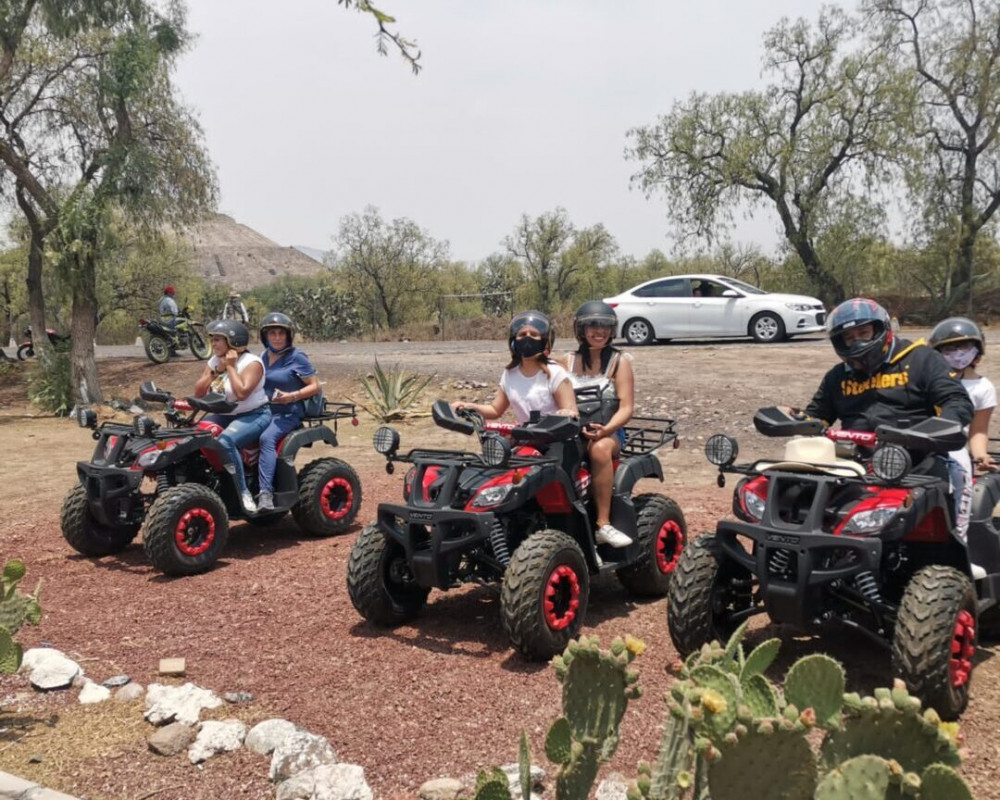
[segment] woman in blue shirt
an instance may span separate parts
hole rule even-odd
[[[261,321],[260,338],[265,348],[263,359],[265,367],[265,390],[270,400],[272,412],[271,422],[261,436],[258,471],[260,492],[257,506],[261,510],[273,509],[273,482],[277,461],[277,445],[285,435],[300,425],[305,413],[303,401],[319,393],[321,388],[315,369],[305,354],[293,346],[294,325],[290,317],[281,312],[271,312]]]

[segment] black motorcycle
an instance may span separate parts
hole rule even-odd
[[[204,328],[202,323],[192,321],[190,309],[186,306],[176,318],[176,326],[172,328],[161,321],[141,318],[138,326],[147,334],[143,337],[145,351],[149,359],[155,364],[164,364],[180,350],[187,349],[199,360],[206,360],[210,353],[210,346],[207,338],[199,328]]]
[[[24,361],[35,356],[33,345],[32,333],[30,325],[24,329],[23,334],[25,340],[18,347],[16,353],[18,360]],[[61,334],[50,328],[46,328],[46,332],[50,343],[56,349],[68,347],[71,340],[70,334]]]

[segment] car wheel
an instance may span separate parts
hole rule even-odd
[[[749,332],[757,343],[773,343],[782,341],[785,337],[785,326],[781,318],[772,312],[762,312],[753,317],[750,323]]]
[[[641,318],[637,318],[628,321],[623,329],[623,335],[627,342],[634,346],[642,346],[652,344],[655,340],[654,331],[652,325],[646,320]]]

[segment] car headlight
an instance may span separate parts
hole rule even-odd
[[[785,306],[790,309],[797,312],[806,312],[812,310],[812,306],[808,304],[802,303],[786,303]]]
[[[383,455],[391,454],[397,450],[399,445],[400,439],[399,433],[393,428],[386,426],[382,426],[376,430],[373,439],[374,449],[379,453]]]
[[[717,466],[727,466],[735,461],[738,454],[738,444],[735,438],[722,434],[716,434],[709,437],[705,446],[705,454],[707,459],[713,464]]]
[[[479,492],[469,506],[471,508],[485,508],[495,506],[503,502],[514,488],[512,483],[505,484],[488,487]]]

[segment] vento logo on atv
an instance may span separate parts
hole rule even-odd
[[[767,541],[771,543],[787,545],[798,545],[800,541],[800,537],[791,535],[773,534],[767,534]]]
[[[420,512],[410,512],[411,519],[425,521],[431,521],[434,517],[432,513]]]

